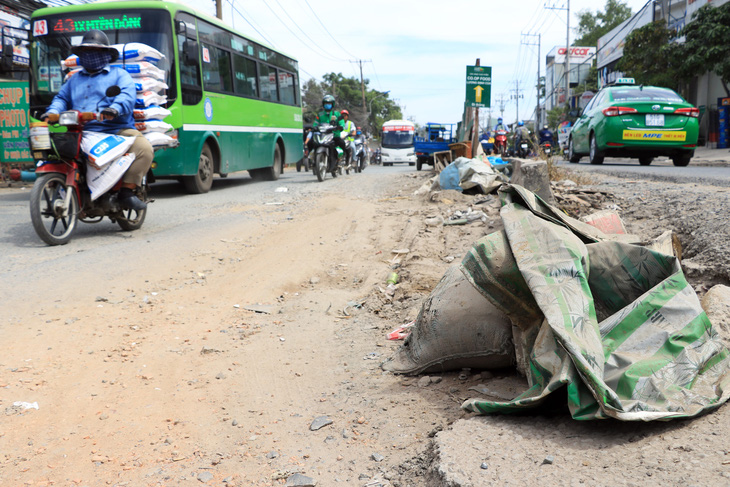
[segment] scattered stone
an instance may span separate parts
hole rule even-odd
[[[543,464],[552,465],[554,462],[554,457],[551,455],[547,455],[549,456],[546,456],[542,463]]]
[[[227,378],[226,377],[226,375],[224,373],[220,372],[214,377],[219,380]]]
[[[214,477],[212,473],[208,472],[202,472],[197,475],[197,480],[201,482],[206,483],[213,479]]]
[[[480,466],[481,469],[486,470],[488,469],[488,464],[486,462],[482,462]]]
[[[216,353],[220,353],[222,351],[209,347],[205,346],[201,349],[200,354],[203,355]]]
[[[429,376],[422,376],[418,381],[417,385],[421,388],[427,387],[431,382],[431,377]]]
[[[372,460],[373,460],[376,462],[380,462],[384,460],[385,458],[384,456],[378,453],[373,453],[371,456]]]
[[[436,384],[441,383],[443,379],[442,377],[438,376],[436,377],[431,377],[431,383]]]
[[[269,459],[274,459],[278,457],[279,455],[279,453],[275,451],[271,451],[266,454],[266,458]]]
[[[319,417],[314,419],[310,426],[310,430],[313,431],[319,430],[325,426],[332,424],[333,422],[331,419],[326,416],[321,416]]]
[[[286,481],[285,487],[316,487],[316,482],[313,478],[303,475],[299,473],[296,473],[291,476],[287,478],[287,483]]]
[[[108,299],[104,297],[100,296],[97,296],[95,300],[95,302],[108,302]]]
[[[309,283],[313,285],[316,284],[317,284],[320,282],[320,278],[315,276],[310,278]]]
[[[235,419],[233,419],[231,425],[235,427],[236,426],[239,424],[237,420]]]

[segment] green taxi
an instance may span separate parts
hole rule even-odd
[[[592,164],[602,164],[605,156],[614,157],[638,158],[641,165],[649,165],[656,156],[669,156],[676,166],[688,166],[697,144],[699,110],[671,89],[660,87],[636,85],[633,78],[622,78],[604,87],[592,98],[572,127],[568,143],[568,161],[576,163],[586,154]]]

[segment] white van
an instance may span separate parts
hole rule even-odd
[[[391,166],[396,162],[406,162],[412,166],[416,164],[416,156],[414,146],[415,130],[415,126],[412,122],[405,120],[391,120],[383,123],[381,134],[381,158],[383,166]]]

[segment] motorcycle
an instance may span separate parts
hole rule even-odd
[[[367,164],[367,159],[364,142],[362,139],[355,139],[355,147],[356,145],[355,153],[353,157],[353,165],[357,173],[358,173],[364,170]]]
[[[335,125],[322,124],[313,132],[314,148],[314,159],[312,165],[312,169],[314,174],[320,182],[324,181],[327,172],[330,172],[333,178],[341,175],[344,164],[345,153],[339,147],[335,146],[334,135]],[[335,160],[332,159],[334,153]]]
[[[378,165],[382,163],[381,152],[381,148],[378,148],[372,153],[371,158],[371,164],[376,164]]]
[[[495,154],[499,154],[501,158],[506,155],[507,149],[507,130],[497,130],[495,134],[494,149]]]
[[[516,153],[517,157],[522,158],[527,158],[530,152],[529,144],[527,140],[521,138],[517,145],[516,149]]]
[[[93,201],[86,179],[88,159],[80,149],[83,126],[89,121],[98,119],[98,114],[94,112],[82,112],[71,110],[58,114],[50,114],[49,122],[67,128],[66,133],[51,133],[49,139],[41,140],[31,135],[30,141],[31,151],[36,164],[36,173],[37,177],[30,194],[30,213],[32,225],[40,238],[48,245],[62,245],[68,243],[73,235],[79,220],[85,223],[97,223],[107,217],[126,231],[139,230],[145,219],[147,210],[125,210],[117,200],[117,194],[122,184],[121,175],[112,188]],[[146,176],[136,194],[143,202],[152,202],[147,198],[148,186]],[[118,86],[113,86],[107,89],[106,96],[112,98],[122,92]]]

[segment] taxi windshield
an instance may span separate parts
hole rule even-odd
[[[612,101],[653,101],[676,102],[685,102],[682,98],[673,91],[665,88],[649,87],[624,87],[611,90]]]

